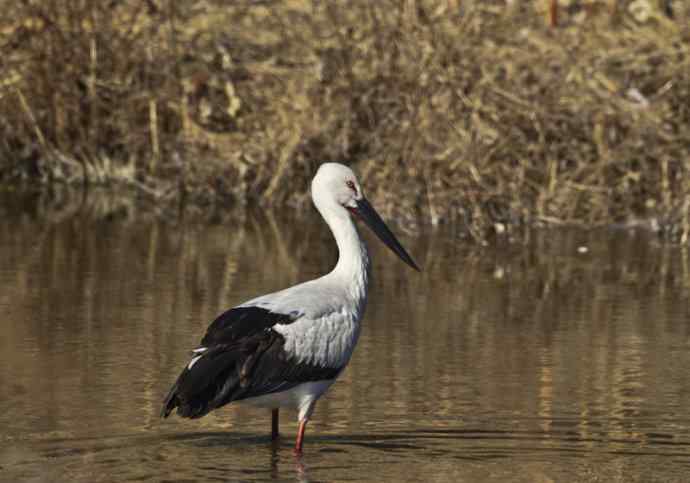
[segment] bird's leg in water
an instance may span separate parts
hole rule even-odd
[[[299,426],[298,433],[294,450],[296,456],[302,456],[303,441],[307,420],[305,419],[299,422]]]
[[[271,433],[271,440],[275,440],[279,438],[279,409],[274,409],[272,410]]]

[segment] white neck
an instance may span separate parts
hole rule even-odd
[[[320,210],[331,230],[338,246],[339,254],[338,262],[334,268],[326,277],[334,280],[347,289],[357,302],[364,302],[369,281],[370,263],[368,252],[365,242],[361,238],[355,225],[349,213],[340,205],[331,210]]]

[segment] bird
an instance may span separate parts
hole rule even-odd
[[[361,323],[367,301],[371,264],[366,244],[359,234],[354,219],[361,220],[405,263],[416,270],[420,269],[366,198],[353,170],[346,165],[330,162],[320,165],[311,183],[312,202],[332,232],[339,254],[335,267],[325,275],[273,293],[257,297],[221,313],[209,326],[198,347],[191,351],[191,358],[165,397],[161,411],[161,418],[167,418],[175,408],[182,418],[199,418],[214,410],[233,402],[271,409],[271,436],[273,440],[279,438],[279,409],[284,408],[296,410],[299,425],[294,448],[295,455],[302,456],[305,429],[319,399],[335,381],[350,361],[361,331]]]

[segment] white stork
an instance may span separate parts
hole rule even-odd
[[[199,347],[192,351],[192,357],[165,398],[160,415],[165,418],[176,408],[179,416],[198,419],[213,410],[235,401],[272,409],[272,438],[278,438],[278,410],[282,407],[295,409],[298,414],[299,428],[294,452],[301,455],[305,428],[318,399],[334,382],[349,362],[358,339],[367,298],[370,264],[367,249],[352,219],[352,214],[364,221],[388,247],[410,266],[420,270],[364,196],[360,185],[351,169],[338,163],[325,163],[320,166],[312,182],[311,191],[313,201],[334,235],[339,251],[338,263],[331,272],[319,278],[273,293],[261,296],[224,312],[211,323]]]

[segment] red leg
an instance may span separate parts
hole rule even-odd
[[[279,409],[273,409],[272,412],[271,436],[271,440],[276,440],[279,436]]]
[[[301,420],[299,426],[298,433],[294,450],[295,455],[300,456],[302,453],[304,433],[306,428],[307,420]]]

